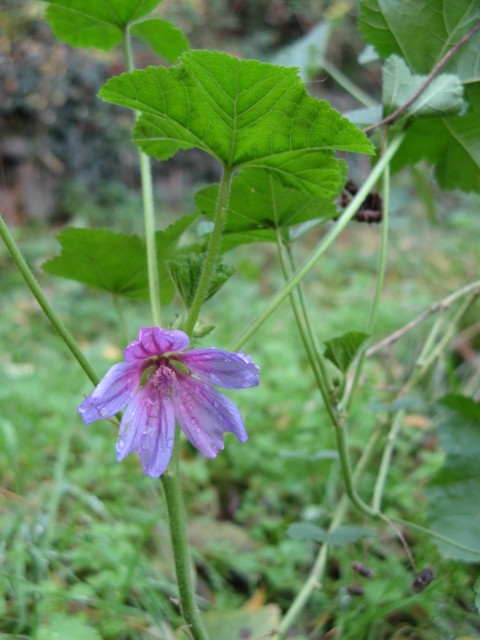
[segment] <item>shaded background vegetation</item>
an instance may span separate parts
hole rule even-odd
[[[45,321],[2,248],[0,259],[3,310],[0,320],[0,468],[2,473],[0,635],[6,638],[52,638],[54,632],[74,640],[170,638],[180,622],[160,486],[140,473],[138,462],[133,456],[118,466],[114,453],[115,430],[107,423],[85,428],[74,410],[90,386]],[[109,298],[72,283],[54,279],[41,272],[41,263],[57,251],[53,233],[65,224],[101,226],[141,232],[141,209],[135,150],[130,140],[131,116],[94,98],[104,79],[123,70],[120,53],[91,54],[56,43],[43,20],[41,3],[9,1],[1,7],[0,206],[52,303],[102,373],[117,357],[124,340]],[[300,518],[325,525],[342,492],[333,436],[286,306],[247,346],[262,368],[262,387],[237,398],[251,438],[245,446],[230,440],[223,454],[208,463],[186,444],[183,468],[199,594],[217,609],[243,606],[245,616],[271,602],[286,609],[308,571],[317,548],[286,537],[287,526]],[[291,638],[406,638],[435,639],[479,636],[480,622],[474,606],[474,567],[441,558],[430,539],[407,533],[417,565],[433,564],[438,579],[422,594],[412,592],[413,572],[394,532],[385,526],[377,539],[333,550],[324,589],[316,593]],[[392,332],[438,298],[478,276],[478,198],[440,193],[423,169],[415,175],[401,174],[394,184],[391,261],[377,329],[382,336]],[[300,1],[166,2],[159,12],[185,30],[194,47],[218,48],[239,55],[267,58],[329,15],[339,17],[327,56],[369,92],[378,92],[378,66],[360,67],[355,57],[364,48],[356,29],[353,3]],[[444,360],[413,400],[418,403],[403,433],[388,483],[387,508],[425,525],[425,486],[443,461],[435,428],[439,413],[433,401],[448,387],[478,390],[478,303]],[[379,227],[354,223],[305,283],[321,340],[352,328],[363,329],[375,277]],[[274,252],[266,245],[259,251],[240,246],[231,256],[238,272],[219,297],[206,306],[205,320],[223,319],[209,341],[225,346],[279,285]],[[389,417],[377,401],[406,375],[429,327],[425,325],[387,354],[369,362],[355,411],[355,428],[351,435],[354,454],[359,455],[376,419],[386,424]],[[193,210],[193,189],[216,178],[216,169],[201,155],[190,151],[154,167],[160,227]],[[353,102],[321,71],[309,87],[343,111]],[[136,302],[124,309],[132,335],[149,317],[148,307]],[[372,490],[376,465],[365,473],[358,491],[365,496]],[[373,570],[373,579],[362,577],[351,566],[359,560]],[[147,51],[138,50],[137,66],[158,62]],[[307,247],[319,239],[316,232],[305,241]],[[174,322],[177,309],[171,308],[167,320]],[[351,169],[361,177],[361,165]]]

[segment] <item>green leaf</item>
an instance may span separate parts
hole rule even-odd
[[[408,129],[404,142],[395,156],[392,163],[392,169],[397,170],[425,159],[435,165],[434,173],[439,185],[445,189],[452,190],[458,188],[468,192],[472,191],[480,192],[480,115],[475,113],[456,117],[421,120],[413,122]]]
[[[251,60],[240,60],[223,53],[207,51],[189,51],[182,55],[180,64],[168,69],[160,67],[127,73],[111,79],[104,85],[99,94],[102,99],[137,110],[142,114],[135,127],[135,141],[144,152],[161,160],[167,159],[180,150],[196,147],[214,156],[225,166],[236,168],[256,167],[274,173],[284,184],[313,194],[324,195],[338,192],[343,185],[344,165],[335,158],[334,151],[339,150],[373,154],[372,145],[363,133],[324,102],[310,97],[295,70]]]
[[[70,228],[61,232],[57,237],[62,249],[60,255],[44,263],[43,267],[46,272],[82,283],[111,293],[136,299],[148,299],[148,277],[145,241],[138,236],[123,234],[101,229],[86,229]],[[196,215],[184,217],[163,231],[156,232],[156,242],[159,271],[160,292],[162,300],[166,305],[173,296],[174,288],[165,266],[165,261],[173,257],[179,239],[186,227],[192,223]]]
[[[428,74],[449,48],[471,29],[480,18],[480,6],[477,0],[456,0],[452,2],[444,0],[362,0],[361,5],[359,27],[366,41],[374,46],[384,59],[393,54],[402,56],[414,73]],[[443,71],[459,76],[463,83],[480,83],[480,32],[477,32],[453,57]]]
[[[478,549],[478,554],[451,546],[444,542],[435,540],[440,551],[444,557],[473,562],[480,562],[480,512],[478,508],[478,488],[480,484],[480,469],[478,462],[480,451],[480,420],[478,416],[478,404],[471,400],[467,402],[460,396],[449,396],[446,402],[447,406],[456,410],[449,410],[445,418],[439,426],[440,442],[446,453],[446,458],[443,466],[428,485],[426,491],[429,502],[427,510],[430,526],[436,532],[470,548]]]
[[[75,47],[94,47],[105,50],[109,50],[121,43],[125,26],[149,13],[159,4],[162,0],[46,0],[49,4],[46,12],[45,19],[50,25],[55,35],[58,39]]]
[[[374,531],[369,528],[360,526],[352,525],[339,526],[331,531],[327,531],[310,523],[299,522],[290,525],[287,531],[288,535],[293,538],[305,540],[313,540],[318,542],[341,546],[353,543],[366,536],[375,536]]]
[[[241,234],[263,230],[270,230],[274,232],[260,240],[276,241],[275,231],[317,218],[331,218],[337,214],[337,210],[331,198],[310,195],[298,190],[287,187],[266,171],[249,169],[239,173],[235,178],[232,185],[227,218],[224,230],[225,234]],[[218,185],[212,185],[197,192],[195,199],[198,210],[211,220],[214,220],[216,204],[218,197]],[[251,241],[255,241],[255,236],[251,236]]]
[[[443,117],[451,115],[457,115],[466,109],[466,104],[463,99],[463,86],[458,76],[447,74],[441,74],[434,79],[409,108],[405,112],[404,116],[417,118],[436,117]],[[383,93],[384,115],[388,115],[407,102],[417,91],[424,82],[427,76],[413,75],[403,59],[393,54],[386,62],[383,68]]]
[[[396,170],[425,158],[435,166],[435,175],[441,187],[450,190],[458,188],[463,190],[480,192],[480,60],[480,30],[469,41],[460,48],[442,71],[458,76],[464,86],[464,97],[470,106],[467,115],[417,121],[412,124],[402,145],[392,163],[392,168]],[[459,0],[455,2],[444,0],[361,0],[360,28],[366,40],[385,58],[393,54],[402,55],[412,72],[420,74],[428,74],[450,48],[480,20],[480,5],[477,0]]]
[[[459,414],[468,418],[471,418],[480,422],[480,403],[469,397],[457,394],[448,394],[439,400],[440,404]]]
[[[157,19],[150,19],[134,24],[131,28],[131,34],[145,41],[155,53],[169,62],[173,63],[176,62],[182,53],[189,49],[189,42],[183,32],[168,21]]]
[[[173,260],[167,261],[166,266],[169,273],[187,309],[191,307],[202,271],[205,255],[191,252],[180,255]],[[218,261],[211,275],[207,292],[205,299],[207,300],[212,297],[235,272],[234,268]]]
[[[324,355],[328,359],[341,371],[345,373],[359,352],[360,348],[370,335],[364,332],[350,331],[338,337],[325,341],[326,349]]]

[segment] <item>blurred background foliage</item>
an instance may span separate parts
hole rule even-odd
[[[0,466],[2,478],[0,524],[0,638],[91,640],[172,639],[180,621],[160,485],[142,475],[136,457],[117,465],[114,451],[115,429],[108,423],[85,428],[74,411],[90,386],[38,309],[3,249],[0,253],[0,279],[3,296],[0,333]],[[55,41],[43,19],[43,3],[6,0],[0,9],[0,206],[50,300],[79,341],[97,370],[102,373],[118,358],[124,339],[110,299],[74,283],[53,279],[41,271],[41,263],[57,251],[53,232],[66,224],[99,226],[141,232],[142,220],[136,152],[130,140],[131,115],[95,99],[96,92],[106,78],[123,70],[121,52],[103,53],[74,50]],[[251,440],[243,446],[229,439],[225,451],[214,461],[205,461],[186,443],[183,452],[183,468],[198,590],[204,608],[233,609],[241,606],[245,616],[269,603],[286,609],[310,569],[318,545],[287,538],[286,528],[299,518],[325,527],[342,491],[333,437],[293,324],[288,304],[246,346],[263,370],[260,388],[234,396],[244,416]],[[443,559],[430,539],[405,531],[418,566],[433,565],[438,579],[423,593],[412,592],[413,571],[394,532],[384,526],[377,537],[333,550],[323,590],[316,592],[290,637],[306,640],[475,638],[480,632],[480,620],[474,605],[475,566]],[[478,197],[439,193],[426,170],[400,173],[393,190],[390,265],[378,322],[378,336],[388,335],[443,295],[478,277]],[[328,17],[334,32],[328,41],[327,58],[372,95],[379,96],[379,65],[359,66],[357,56],[364,47],[355,25],[356,3],[343,0],[230,0],[165,0],[157,12],[184,30],[195,48],[217,48],[242,56],[268,59]],[[472,308],[448,352],[411,400],[415,407],[405,425],[388,481],[385,508],[427,526],[425,488],[443,460],[436,430],[440,413],[434,401],[448,389],[479,391],[479,304]],[[323,340],[352,329],[363,330],[374,285],[380,226],[354,223],[304,283],[319,339]],[[274,249],[262,245],[260,250],[240,246],[228,258],[238,268],[235,276],[205,308],[205,322],[222,321],[204,343],[226,346],[280,285]],[[425,323],[390,351],[369,360],[357,402],[351,438],[354,458],[358,458],[376,423],[388,427],[389,415],[382,404],[406,378],[431,323]],[[193,210],[193,190],[217,178],[217,168],[198,152],[186,152],[165,163],[153,163],[160,227]],[[357,105],[321,70],[308,85],[313,94],[327,99],[342,111]],[[132,336],[150,315],[146,304],[130,302],[124,311]],[[359,484],[359,493],[370,496],[381,450]],[[157,64],[157,60],[141,46],[137,51],[137,65]],[[303,240],[303,249],[312,249],[323,231],[317,230]],[[367,565],[374,576],[366,579],[352,567],[355,560]],[[178,308],[167,310],[168,322],[174,322]],[[361,179],[360,160],[350,170]]]

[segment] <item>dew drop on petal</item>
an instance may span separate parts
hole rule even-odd
[[[201,430],[198,426],[195,430],[195,433],[200,434],[201,432]]]
[[[173,438],[169,438],[167,441],[167,444],[170,449],[174,444],[174,440]]]
[[[123,440],[119,440],[117,444],[117,446],[119,449],[123,449],[125,445],[125,441]]]
[[[108,410],[105,406],[101,406],[100,408],[99,406],[98,412],[100,416],[104,417],[108,414]]]

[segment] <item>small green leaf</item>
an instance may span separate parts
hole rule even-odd
[[[176,62],[182,53],[189,49],[189,43],[183,32],[168,21],[157,19],[150,19],[134,24],[131,28],[131,34],[145,41],[155,53],[169,62],[172,63]]]
[[[265,230],[278,230],[317,218],[329,219],[337,214],[337,209],[332,201],[332,197],[323,197],[310,195],[296,189],[288,188],[266,171],[249,169],[239,173],[235,178],[232,185],[227,218],[224,230],[225,234]],[[198,210],[212,221],[214,219],[216,203],[218,198],[218,185],[212,185],[198,192],[195,199]],[[263,239],[276,240],[276,234],[272,233],[268,237]]]
[[[192,252],[183,254],[172,260],[168,260],[166,266],[171,277],[187,309],[191,306],[203,268],[204,259],[204,255]],[[229,266],[218,261],[211,275],[207,292],[205,299],[207,300],[212,297],[235,272],[235,268]]]
[[[429,501],[427,511],[431,528],[438,533],[470,548],[478,549],[477,553],[457,548],[441,541],[435,541],[443,556],[468,562],[480,562],[480,512],[478,508],[478,488],[480,484],[480,469],[478,463],[480,447],[480,422],[477,403],[460,396],[448,396],[441,404],[453,407],[439,426],[440,442],[447,455],[444,464],[427,487],[426,492]]]
[[[360,526],[352,525],[339,526],[331,531],[327,531],[310,523],[299,522],[290,525],[287,532],[290,537],[305,540],[313,540],[318,542],[341,546],[353,543],[366,536],[375,536],[374,531],[369,528]]]
[[[86,229],[70,228],[61,232],[57,237],[62,249],[60,255],[44,263],[43,267],[46,272],[82,283],[114,294],[137,299],[148,299],[148,278],[145,241],[138,236],[116,233],[103,229]],[[186,227],[192,223],[196,215],[184,217],[163,231],[156,232],[156,243],[159,268],[160,294],[165,305],[171,300],[174,291],[172,283],[165,266],[165,261],[172,257],[180,237]]]
[[[75,47],[94,47],[105,50],[109,50],[121,43],[125,26],[149,13],[159,4],[162,0],[46,0],[49,5],[46,12],[45,19],[50,25],[55,35],[58,39]]]
[[[448,394],[439,400],[440,404],[457,413],[468,418],[471,418],[480,422],[480,403],[470,397],[457,394]]]
[[[406,111],[404,117],[424,118],[429,117],[442,117],[459,114],[466,109],[466,104],[463,98],[463,86],[458,76],[447,74],[441,74],[436,77]],[[393,54],[387,60],[383,68],[383,93],[384,115],[388,115],[406,103],[418,90],[425,81],[426,76],[413,75],[403,59]]]
[[[324,355],[328,359],[341,371],[345,373],[357,355],[364,342],[369,338],[369,334],[362,332],[352,331],[344,334],[338,337],[325,341],[326,349]]]
[[[168,68],[158,67],[127,73],[109,80],[98,94],[104,100],[137,110],[142,114],[135,127],[135,141],[144,152],[161,160],[167,159],[180,150],[196,147],[217,158],[225,167],[263,169],[275,174],[283,184],[322,196],[340,192],[344,178],[344,164],[335,158],[334,150],[373,154],[373,147],[364,134],[325,102],[310,97],[295,70],[252,60],[240,60],[223,53],[208,51],[189,51],[182,55],[181,64]]]

